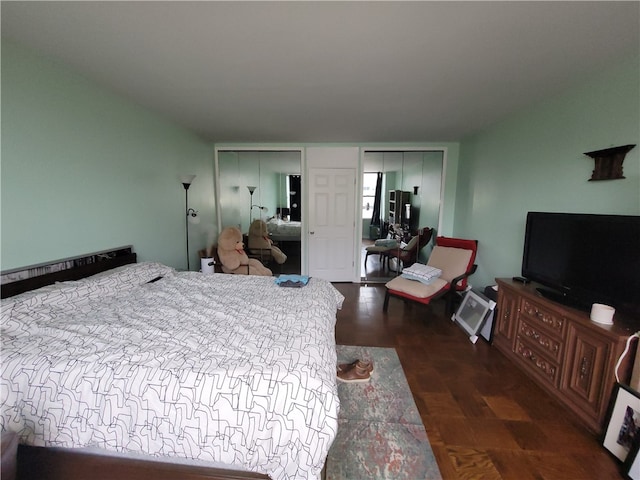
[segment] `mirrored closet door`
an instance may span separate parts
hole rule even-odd
[[[393,257],[385,254],[384,248],[367,248],[377,245],[389,246],[395,241],[400,245],[408,242],[423,227],[433,228],[435,233],[431,242],[416,253],[415,259],[423,263],[427,260],[440,224],[440,209],[442,194],[442,183],[444,164],[444,150],[365,150],[363,154],[363,192],[361,268],[361,280],[371,282],[385,282],[400,273],[403,265]]]
[[[236,226],[247,236],[250,224],[258,218],[266,223],[270,239],[287,255],[287,260],[281,264],[272,263],[273,259],[262,259],[274,273],[301,273],[301,223],[302,217],[301,172],[301,150],[267,150],[217,149],[215,161],[216,181],[216,202],[218,225],[218,232],[228,226]]]

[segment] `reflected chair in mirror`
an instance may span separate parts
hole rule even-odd
[[[395,240],[378,240],[376,245],[367,246],[365,249],[366,253],[365,254],[364,264],[365,270],[367,265],[367,260],[370,255],[379,255],[380,264],[383,270],[385,267],[385,263],[387,259],[386,254],[388,251],[399,248]]]
[[[271,239],[266,222],[261,219],[255,219],[250,226],[245,245],[245,249],[249,257],[258,259],[265,265],[273,263],[280,265],[287,261],[287,256]]]
[[[425,227],[420,229],[416,235],[414,235],[404,247],[391,249],[383,254],[387,257],[387,265],[389,268],[390,260],[394,258],[396,259],[396,273],[400,272],[402,268],[407,267],[418,261],[420,251],[431,241],[433,233],[433,228]]]
[[[249,248],[249,238],[247,234],[243,234],[244,251],[249,258],[257,259],[265,266],[269,268],[273,267],[274,261],[271,250],[270,248]]]
[[[439,236],[427,263],[428,266],[441,270],[440,276],[427,284],[417,280],[398,276],[386,284],[386,293],[383,308],[384,313],[388,308],[390,296],[401,298],[406,301],[413,301],[427,305],[433,300],[442,297],[446,299],[447,314],[452,314],[455,302],[459,292],[465,292],[468,287],[467,278],[476,271],[477,266],[475,262],[478,244],[477,240],[464,239]]]

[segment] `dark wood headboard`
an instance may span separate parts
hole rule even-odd
[[[44,263],[0,272],[2,283],[0,290],[0,298],[6,298],[61,281],[77,280],[127,264],[136,262],[137,256],[132,250],[132,246],[127,246]]]

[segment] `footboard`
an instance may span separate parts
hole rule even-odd
[[[50,448],[34,447],[20,445],[18,449],[17,468],[17,480],[87,480],[112,480],[116,478],[120,480],[138,480],[143,479],[166,480],[236,480],[271,479],[267,475],[216,468],[131,459],[98,455],[74,451]]]

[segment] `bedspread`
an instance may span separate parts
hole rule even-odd
[[[334,330],[336,309],[341,307],[343,297],[330,283],[312,278],[307,286],[297,289],[279,288],[273,278],[187,272],[166,272],[160,281],[131,286],[113,285],[108,276],[49,287],[5,300],[2,306],[2,367],[0,401],[2,430],[18,432],[23,442],[36,446],[95,447],[116,451],[222,462],[270,475],[273,479],[317,479],[336,433],[339,404],[335,379],[336,356]]]

